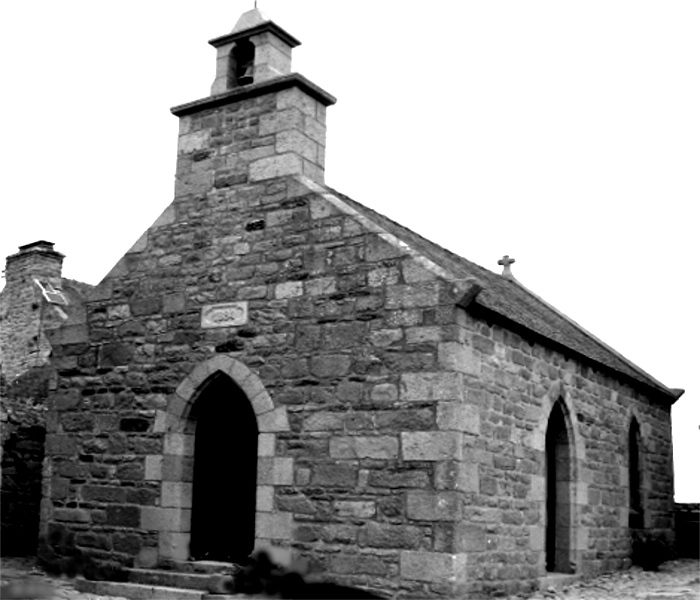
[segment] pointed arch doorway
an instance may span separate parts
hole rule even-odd
[[[565,404],[560,400],[554,404],[548,421],[545,444],[546,456],[546,570],[550,572],[572,573],[572,548],[573,532],[572,528],[573,482],[573,447]]]
[[[258,427],[255,412],[244,392],[226,375],[218,373],[203,383],[189,417],[195,430],[190,551],[190,556],[195,560],[209,560],[235,562],[244,559],[252,552],[255,538],[256,492],[258,441]]]

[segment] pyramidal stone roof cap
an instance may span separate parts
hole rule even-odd
[[[252,35],[266,31],[271,31],[292,48],[299,46],[301,42],[278,25],[258,9],[254,8],[242,14],[236,23],[231,33],[209,40],[209,44],[215,47],[218,47],[241,38],[246,38]]]
[[[231,33],[237,33],[260,25],[267,22],[271,22],[270,18],[257,8],[254,8],[242,14],[232,30]]]

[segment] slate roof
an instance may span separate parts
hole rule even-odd
[[[486,312],[500,317],[516,327],[524,328],[558,347],[563,347],[595,367],[610,371],[664,396],[667,401],[675,402],[684,391],[668,388],[516,281],[497,274],[447,250],[375,211],[334,190],[329,190],[358,212],[404,242],[451,274],[457,279],[474,279],[483,287],[474,300],[470,310]]]

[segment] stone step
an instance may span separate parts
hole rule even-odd
[[[221,581],[225,575],[220,573],[210,572],[200,573],[158,569],[141,569],[133,568],[128,570],[128,582],[146,585],[191,589],[205,591],[222,590]]]
[[[236,567],[234,563],[214,561],[170,561],[161,568],[168,570],[186,573],[211,574],[232,573]]]
[[[86,580],[79,577],[76,581],[75,586],[78,591],[91,594],[122,597],[132,600],[203,600],[210,595],[206,591],[131,583]]]

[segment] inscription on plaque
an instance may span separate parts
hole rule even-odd
[[[201,314],[201,326],[204,328],[210,328],[240,326],[246,323],[248,319],[247,308],[247,302],[235,302],[231,303],[226,303],[203,306]]]

